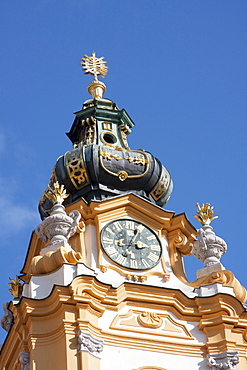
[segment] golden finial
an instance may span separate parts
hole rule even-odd
[[[85,74],[90,74],[94,76],[94,81],[98,81],[97,77],[98,75],[103,77],[104,78],[107,73],[108,69],[109,68],[105,65],[106,63],[106,61],[102,60],[105,58],[103,57],[97,58],[95,52],[93,52],[91,57],[85,54],[84,55],[84,59],[83,57],[80,64],[82,67],[82,68],[85,72]]]
[[[93,51],[92,56],[89,56],[85,54],[80,63],[80,65],[85,72],[83,73],[88,74],[90,74],[94,76],[94,81],[90,84],[88,86],[88,91],[93,97],[94,98],[102,98],[103,94],[106,90],[106,86],[103,82],[99,81],[97,76],[105,77],[109,68],[105,65],[107,61],[103,61],[104,57],[97,58],[95,53]]]
[[[62,204],[64,200],[65,199],[70,195],[66,193],[66,188],[65,190],[64,185],[60,185],[58,181],[54,183],[54,189],[51,188],[49,184],[48,187],[48,188],[44,195],[54,204]]]
[[[22,294],[23,284],[22,284],[20,279],[16,275],[16,280],[9,278],[10,282],[8,285],[12,288],[10,289],[7,290],[12,294],[13,298],[20,298],[21,294]]]
[[[199,203],[196,203],[197,210],[196,211],[197,214],[192,216],[194,217],[203,225],[210,225],[210,224],[213,220],[218,218],[218,216],[214,216],[214,213],[213,206],[210,206],[210,203],[202,204],[202,206],[199,205]]]

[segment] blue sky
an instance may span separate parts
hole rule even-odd
[[[66,136],[74,119],[73,112],[80,110],[82,103],[89,98],[86,88],[92,77],[83,75],[79,66],[81,57],[94,51],[108,61],[109,72],[104,82],[107,86],[105,97],[114,100],[120,108],[125,108],[136,124],[129,138],[131,149],[143,148],[159,158],[171,174],[174,182],[174,191],[165,208],[178,214],[184,212],[195,227],[199,228],[200,224],[193,218],[196,202],[213,204],[219,219],[213,222],[214,231],[227,242],[228,250],[222,261],[226,268],[233,271],[242,284],[247,286],[246,265],[246,197],[247,173],[246,169],[247,149],[247,2],[239,0],[107,0],[103,1],[67,0],[12,1],[2,0],[0,4],[1,89],[0,162],[1,167],[0,182],[0,251],[1,271],[0,292],[2,304],[12,298],[8,290],[8,278],[18,274],[23,266],[31,232],[40,221],[36,206],[48,182],[52,168],[58,156],[71,149],[70,142]],[[190,281],[195,279],[195,272],[204,265],[191,255],[185,262],[187,274]],[[0,343],[6,334],[0,329]]]

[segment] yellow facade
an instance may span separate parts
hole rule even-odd
[[[246,357],[247,349],[247,313],[243,303],[246,299],[246,291],[234,277],[232,273],[225,271],[223,275],[232,277],[224,280],[222,276],[212,276],[210,283],[202,278],[192,283],[188,282],[184,271],[182,257],[191,253],[191,249],[196,237],[196,231],[183,214],[175,216],[173,212],[166,211],[132,194],[101,202],[92,202],[88,205],[81,200],[65,209],[67,213],[77,208],[83,218],[76,233],[69,241],[73,251],[70,255],[62,249],[55,258],[53,252],[40,257],[40,251],[47,246],[33,234],[23,270],[25,285],[22,298],[10,304],[9,309],[13,312],[14,322],[2,347],[0,365],[0,370],[26,369],[24,364],[20,362],[20,353],[27,353],[30,357],[30,369],[40,370],[69,369],[97,370],[114,369],[117,362],[119,369],[130,370],[173,370],[176,362],[184,365],[186,369],[200,369],[198,364],[203,363],[202,369],[209,368],[206,361],[207,356],[226,352],[238,352],[239,362],[237,369],[247,369]],[[164,242],[163,248],[167,250],[156,267],[145,271],[132,271],[119,266],[109,259],[101,248],[100,231],[108,221],[127,218],[139,221],[151,227]],[[199,294],[197,290],[211,286],[224,287],[225,291],[207,295]],[[65,274],[68,269],[74,269],[69,278],[62,283],[58,276]],[[42,284],[50,285],[51,289],[49,293],[38,293]],[[174,364],[169,358],[174,358]]]

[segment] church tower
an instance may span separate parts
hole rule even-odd
[[[75,119],[67,135],[72,143],[72,148],[56,160],[49,183],[40,200],[39,209],[42,221],[32,235],[21,276],[11,283],[12,301],[4,305],[5,313],[1,321],[2,326],[8,333],[1,349],[0,370],[181,370],[203,370],[232,369],[247,370],[247,312],[245,304],[247,293],[231,271],[225,270],[219,260],[227,248],[225,241],[215,234],[210,224],[215,217],[211,204],[197,205],[197,219],[203,224],[199,230],[195,229],[183,213],[178,215],[163,208],[172,193],[172,181],[169,171],[150,153],[143,150],[133,150],[129,147],[127,138],[134,124],[126,111],[120,108],[112,101],[103,97],[106,87],[97,77],[106,75],[107,67],[103,57],[99,58],[94,54],[82,58],[81,65],[86,74],[94,75],[94,81],[87,87],[92,99],[85,101],[81,110],[75,113]],[[183,265],[183,257],[192,254],[204,262],[204,267],[197,272],[197,281],[188,282]]]

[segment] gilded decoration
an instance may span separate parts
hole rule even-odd
[[[196,203],[196,207],[197,207],[196,211],[196,215],[192,216],[195,217],[203,226],[206,225],[210,225],[210,223],[214,220],[218,218],[218,216],[214,216],[214,213],[213,206],[210,206],[210,203],[202,204],[202,206],[199,205],[199,203]]]
[[[169,186],[170,180],[170,176],[168,171],[163,167],[162,168],[162,173],[160,178],[158,182],[154,188],[150,193],[154,200],[156,201],[160,199],[167,191]]]
[[[131,132],[131,129],[125,124],[123,124],[120,126],[122,139],[124,144],[127,149],[130,149],[128,143],[127,138],[127,134],[128,136]]]
[[[90,184],[90,181],[85,167],[85,163],[83,157],[82,150],[80,149],[75,149],[65,154],[65,165],[71,181],[76,189],[80,189],[84,187],[89,184]]]
[[[46,195],[49,190],[49,186],[50,188],[57,180],[56,174],[55,171],[55,167],[53,167],[51,176],[49,182],[48,186],[44,192],[43,193],[40,201],[40,205],[42,208],[42,206],[46,200],[47,199],[47,195]]]
[[[131,163],[144,165],[149,163],[149,162],[148,158],[138,157],[129,157],[125,159],[127,160]]]
[[[54,204],[62,204],[65,199],[69,196],[66,192],[66,190],[64,187],[64,185],[60,185],[58,181],[56,181],[53,185],[53,187],[49,185],[48,184],[48,188],[45,194],[46,197]]]
[[[121,156],[116,154],[110,153],[105,150],[100,150],[100,155],[105,159],[110,160],[114,159],[118,161],[119,160],[122,158]]]
[[[110,122],[104,121],[102,124],[102,126],[103,130],[107,130],[112,131],[112,123]]]
[[[110,160],[114,159],[118,161],[121,159],[123,159],[129,161],[129,163],[139,164],[141,165],[145,165],[149,164],[149,159],[146,157],[140,157],[138,156],[134,157],[130,156],[125,158],[117,154],[114,154],[110,152],[107,152],[107,150],[100,150],[100,155],[105,159]]]
[[[9,277],[10,283],[8,284],[10,287],[11,288],[7,290],[10,292],[14,299],[16,298],[20,298],[22,293],[23,287],[23,285],[21,281],[17,275],[15,280],[10,278]]]
[[[118,177],[120,181],[124,181],[129,177],[126,171],[119,171],[117,174]]]
[[[95,136],[96,126],[97,121],[94,117],[90,117],[83,120],[82,120],[81,124],[85,131],[84,132],[84,139],[85,145],[91,145],[96,143],[96,134]]]
[[[100,160],[101,167],[108,173],[119,178],[120,181],[124,181],[128,178],[131,179],[140,178],[144,176],[147,172],[149,168],[149,159],[146,153],[141,151],[133,151],[129,150],[127,151],[122,149],[119,154],[116,152],[116,148],[113,149],[113,151],[108,148],[101,146],[99,150]],[[138,165],[137,169],[131,168],[132,172],[136,172],[136,174],[129,174],[126,170],[117,171],[117,167],[115,172],[113,171],[111,166],[108,166],[106,161],[111,161],[113,160],[118,161],[122,160],[123,161],[127,161],[131,164]],[[138,173],[138,169],[140,172],[140,166],[144,166],[143,172],[140,174]],[[135,155],[136,152],[140,155]],[[125,154],[128,153],[128,156]]]
[[[94,98],[102,98],[103,95],[106,90],[106,86],[100,81],[98,80],[98,76],[100,76],[104,78],[107,73],[108,69],[106,65],[106,61],[103,61],[104,57],[97,58],[95,53],[93,51],[92,56],[84,55],[84,56],[81,61],[80,64],[85,74],[90,74],[94,76],[94,78],[93,82],[88,85],[88,91],[92,96]]]
[[[98,75],[104,78],[106,76],[108,69],[108,67],[106,65],[106,61],[104,61],[104,57],[97,58],[95,53],[93,51],[92,56],[89,56],[85,54],[80,63],[81,66],[84,71],[85,74],[90,74],[94,76],[94,80],[96,81],[98,80],[97,77]]]

